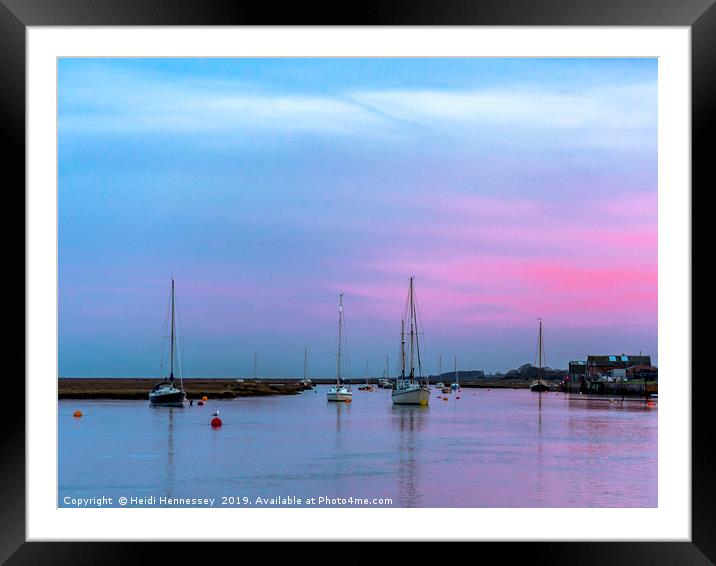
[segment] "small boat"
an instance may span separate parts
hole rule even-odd
[[[455,382],[451,384],[450,389],[454,391],[459,389],[460,388],[459,381],[459,377],[457,367],[456,355],[455,357]]]
[[[373,386],[369,383],[368,370],[368,361],[366,361],[366,369],[365,376],[366,380],[365,384],[359,386],[358,389],[361,391],[366,391],[371,392],[374,390]]]
[[[443,375],[442,368],[442,355],[440,352],[439,357],[439,362],[438,377],[440,377]],[[440,381],[435,384],[436,389],[438,389],[442,391],[444,389],[445,385],[443,381]]]
[[[539,322],[538,347],[538,379],[532,383],[530,389],[534,392],[544,392],[549,390],[548,384],[542,380],[544,355],[543,348],[543,342],[542,321],[540,317]]]
[[[383,373],[382,377],[379,379],[377,384],[379,388],[392,389],[393,386],[389,378],[389,367],[388,356],[386,356],[386,364]]]
[[[352,402],[352,393],[350,386],[342,383],[341,368],[341,360],[342,338],[344,330],[343,309],[343,293],[340,293],[339,302],[338,346],[337,347],[337,383],[329,388],[327,392],[327,401],[332,402]]]
[[[402,318],[401,323],[401,374],[397,380],[395,389],[391,392],[392,404],[407,405],[415,405],[428,406],[430,391],[426,379],[422,378],[418,324],[416,304],[414,290],[414,277],[410,277],[409,292],[406,312]],[[406,356],[405,327],[406,317],[409,322],[409,349],[410,353],[409,364],[409,372],[406,376]]]
[[[175,338],[175,287],[174,280],[172,277],[171,284],[171,319],[170,342],[170,371],[169,376],[162,381],[155,384],[148,396],[151,406],[164,406],[183,407],[186,399],[186,394],[181,377],[178,388],[175,384],[174,368],[176,355]]]
[[[314,388],[314,385],[311,379],[307,375],[308,371],[308,367],[307,348],[304,348],[304,364],[303,379],[300,384],[308,388]]]

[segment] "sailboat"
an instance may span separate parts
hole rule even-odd
[[[442,354],[440,354],[439,357],[439,368],[438,377],[442,377]],[[445,387],[445,386],[444,382],[440,381],[436,383],[436,387],[437,389],[441,389]]]
[[[384,368],[382,377],[378,381],[378,387],[381,388],[392,389],[392,385],[389,376],[389,369],[388,356],[386,356],[386,364]]]
[[[544,355],[543,340],[542,321],[540,317],[539,322],[538,347],[538,379],[532,383],[530,389],[534,392],[541,392],[548,391],[549,389],[548,385],[542,380]]]
[[[458,375],[456,356],[455,356],[454,360],[455,382],[451,384],[450,388],[454,391],[454,390],[458,390],[460,388],[459,381],[459,373]]]
[[[406,312],[401,321],[401,373],[396,383],[396,387],[391,393],[393,404],[421,405],[428,406],[430,391],[426,380],[420,382],[422,375],[422,370],[420,354],[417,313],[414,290],[414,277],[410,277],[409,290]],[[406,314],[409,322],[409,372],[406,377],[406,357],[405,330]],[[417,363],[417,378],[416,375],[416,361]]]
[[[186,398],[186,394],[181,377],[179,387],[175,386],[174,366],[176,354],[175,340],[175,285],[173,277],[171,280],[171,319],[170,342],[170,372],[169,377],[158,383],[157,382],[149,393],[149,400],[151,405],[158,406],[174,406],[183,407]]]
[[[366,360],[366,364],[365,377],[366,381],[364,385],[359,386],[358,389],[362,391],[372,391],[374,390],[373,386],[369,383],[368,368],[368,360]]]
[[[304,348],[304,361],[303,378],[302,383],[304,386],[313,387],[313,383],[311,379],[308,378],[308,365],[307,348]]]
[[[327,400],[331,402],[352,402],[352,392],[349,385],[341,384],[341,368],[342,340],[344,331],[343,310],[343,293],[340,293],[339,300],[339,312],[338,335],[337,360],[337,380],[336,385],[331,386],[327,392]]]

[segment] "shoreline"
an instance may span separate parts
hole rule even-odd
[[[161,379],[157,378],[58,378],[58,399],[103,399],[130,400],[147,399],[150,389]],[[188,399],[200,399],[204,396],[211,398],[224,398],[253,397],[277,395],[295,395],[309,388],[304,385],[295,381],[285,383],[252,381],[238,382],[234,379],[189,378],[182,381],[184,385]]]

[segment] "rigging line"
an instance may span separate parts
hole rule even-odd
[[[160,359],[159,368],[160,376],[163,377],[164,369],[165,344],[165,340],[167,337],[167,333],[169,325],[169,321],[171,304],[171,296],[166,303],[165,315],[162,328],[163,332],[162,336],[160,338]]]
[[[415,291],[413,291],[414,299],[414,303],[416,311],[416,322],[419,330],[419,334],[423,335],[423,356],[426,352],[426,347],[424,334],[424,330],[422,322],[422,315],[420,314],[420,310]],[[419,370],[422,375],[420,350],[418,348],[418,358]],[[417,335],[416,337],[416,344],[417,342]]]
[[[343,312],[342,320],[343,328],[343,332],[345,348],[345,355],[347,367],[347,373],[348,379],[352,379],[352,374],[350,354],[350,350],[348,344],[348,337],[346,327],[345,316],[345,312]]]
[[[177,298],[175,293],[174,301],[175,305],[175,311],[176,321],[179,328],[179,333],[175,336],[176,358],[176,364],[178,369],[178,373],[180,380],[183,375],[183,362],[182,364],[183,357],[184,339],[183,320],[181,314],[181,310],[179,307]]]
[[[416,332],[415,340],[416,346],[416,350],[418,366],[418,376],[422,378],[422,368],[420,346],[418,336]],[[415,292],[413,289],[413,302],[415,314],[414,314],[416,321],[416,331],[420,328],[418,320],[417,304],[417,300],[415,296]]]

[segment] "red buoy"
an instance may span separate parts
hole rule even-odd
[[[83,414],[82,413],[80,410],[75,410],[73,414],[73,417],[77,418],[82,417]]]
[[[222,424],[223,424],[221,419],[217,417],[215,417],[211,420],[211,424],[212,428],[217,428],[222,426]]]

